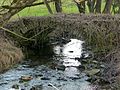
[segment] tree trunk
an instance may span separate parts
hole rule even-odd
[[[55,4],[56,12],[62,12],[62,5],[61,0],[55,0]]]
[[[106,0],[106,3],[103,13],[110,13],[112,2],[114,0]]]
[[[91,13],[95,13],[94,12],[95,0],[88,0],[87,4],[89,8],[89,12]]]
[[[50,6],[51,5],[49,5],[47,0],[44,0],[44,2],[50,14],[53,14],[52,10]]]
[[[96,3],[96,7],[95,5],[96,11],[96,13],[101,13],[101,8],[102,0],[97,0]]]
[[[75,0],[74,1],[76,4],[79,11],[79,13],[85,13],[85,1],[80,2],[76,2]]]

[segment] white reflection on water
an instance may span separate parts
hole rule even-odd
[[[74,67],[67,67],[64,72],[65,75],[69,77],[73,77],[74,78],[79,76],[75,76],[80,74],[80,73],[78,69]]]
[[[64,60],[63,65],[67,67],[71,66],[72,67],[76,66],[75,67],[82,65],[81,64],[78,60],[66,58],[62,59]]]
[[[74,84],[69,85],[69,84],[62,86],[63,90],[96,90],[92,87],[94,86],[91,86],[89,82],[86,81],[87,77],[86,78],[85,73],[83,73],[78,69],[78,65],[79,66],[81,65],[81,61],[80,63],[76,58],[79,58],[80,59],[82,55],[83,52],[82,51],[83,48],[82,45],[84,42],[77,39],[71,39],[71,41],[69,43],[65,44],[62,46],[59,45],[54,47],[54,49],[55,53],[59,56],[63,56],[64,57],[60,58],[60,61],[62,61],[64,66],[66,67],[64,73],[64,75],[72,79],[79,79],[82,81],[78,83],[79,82],[74,82]],[[83,75],[84,77],[81,76]]]
[[[83,41],[82,41],[75,39],[71,39],[71,42],[70,42],[65,45],[64,44],[63,51],[64,56],[71,58],[80,58],[82,53],[82,47]]]
[[[61,61],[63,61],[63,65],[67,67],[66,68],[64,72],[66,76],[71,77],[76,77],[77,74],[80,74],[80,71],[76,68],[82,64],[77,60],[74,58],[80,58],[82,53],[82,44],[85,42],[75,39],[69,39],[72,40],[68,43],[62,46],[56,46],[54,49],[56,54],[64,56],[63,57]]]
[[[63,64],[64,65],[67,67],[70,66],[78,66],[82,64],[77,60],[74,59],[76,58],[80,58],[82,53],[82,44],[85,42],[75,39],[70,39],[71,41],[70,42],[66,44],[61,47],[62,46],[56,46],[54,49],[56,54],[62,55],[65,57],[62,58]]]

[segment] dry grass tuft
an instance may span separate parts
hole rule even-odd
[[[2,38],[0,38],[0,72],[1,72],[8,69],[13,65],[21,60],[22,60],[23,56],[23,54],[21,50],[13,45],[8,41]]]

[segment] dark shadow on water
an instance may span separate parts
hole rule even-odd
[[[31,63],[30,67],[31,66],[34,67],[32,66],[42,65],[46,65],[48,63],[53,61],[53,57],[55,54],[53,50],[53,46],[51,45],[47,45],[47,46],[36,48],[28,49],[27,52],[28,50],[26,60],[29,60]]]

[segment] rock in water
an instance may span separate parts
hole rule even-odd
[[[29,81],[33,79],[32,76],[21,76],[20,81],[24,81],[22,82],[26,81]]]
[[[42,90],[42,85],[36,85],[34,86],[29,90]]]
[[[96,75],[96,74],[100,72],[100,69],[94,69],[90,70],[86,70],[85,72],[90,76]]]

